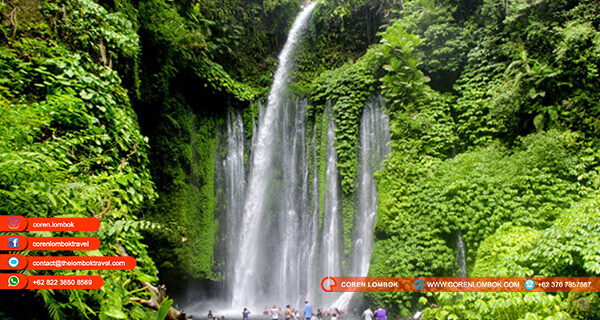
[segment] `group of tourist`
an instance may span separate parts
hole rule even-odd
[[[369,307],[364,311],[361,317],[361,320],[373,320],[374,318],[377,320],[387,320],[387,311],[383,308],[380,306],[374,313],[370,307]]]
[[[219,318],[220,317],[216,316],[213,315],[211,310],[209,310],[207,317],[208,320],[225,320],[225,316],[223,315]]]
[[[267,316],[270,315],[272,320],[273,319],[278,320],[281,315],[282,317],[282,310],[275,305],[270,309],[270,311],[266,305],[263,311],[263,315]],[[287,305],[285,311],[285,319],[288,320],[301,320],[301,317],[297,309],[293,308],[292,310],[291,305]],[[245,307],[244,310],[248,310]],[[242,319],[247,320],[247,318]]]
[[[297,309],[293,308],[289,305],[287,305],[284,313],[285,317],[285,320],[323,320],[323,317],[328,315],[328,311],[319,309],[315,313],[308,300],[306,300],[302,314]],[[387,312],[384,308],[380,307],[373,312],[371,308],[369,307],[362,313],[361,320],[387,320]],[[278,320],[282,315],[282,309],[277,307],[275,304],[270,310],[266,305],[263,311],[263,315],[268,316],[273,320]],[[331,311],[332,317],[328,320],[338,320],[343,311],[336,308]],[[243,320],[249,320],[250,311],[245,307],[242,313]],[[209,313],[209,320],[212,320],[212,314]]]

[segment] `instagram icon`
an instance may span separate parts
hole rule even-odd
[[[19,218],[9,218],[8,221],[8,228],[11,229],[18,229],[20,225],[20,223]]]

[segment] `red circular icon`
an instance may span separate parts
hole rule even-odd
[[[322,279],[321,285],[322,289],[326,292],[333,292],[333,288],[337,286],[337,282],[336,282],[335,278],[330,277],[326,277]],[[325,281],[328,280],[328,279],[333,281],[333,284],[329,286],[329,289],[326,289],[324,285]]]

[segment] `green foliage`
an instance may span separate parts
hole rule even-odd
[[[485,265],[478,265],[477,254],[481,257],[487,257],[497,238],[490,238],[502,225],[509,222],[516,227],[539,229],[549,227],[562,208],[568,208],[582,195],[588,193],[590,182],[585,176],[590,164],[585,157],[578,157],[578,140],[574,134],[553,131],[545,134],[535,134],[524,139],[520,147],[509,152],[498,146],[493,146],[464,153],[450,160],[441,161],[435,158],[410,156],[410,151],[394,150],[385,165],[384,171],[378,174],[379,209],[375,230],[377,239],[370,274],[380,276],[453,276],[454,257],[451,239],[453,234],[461,230],[466,246],[468,264],[475,262],[477,273],[502,272],[507,265],[500,265],[497,270],[487,270]],[[371,298],[403,310],[409,307],[404,304],[410,297],[400,298],[391,294],[386,296],[380,295]],[[502,259],[503,254],[494,251],[493,255],[499,255],[497,259]],[[502,233],[497,237],[510,237],[510,230],[507,236]],[[481,242],[486,243],[481,250]]]
[[[336,141],[335,145],[338,158],[337,165],[340,173],[342,189],[345,194],[353,194],[355,186],[354,184],[356,172],[357,154],[357,139],[361,112],[367,98],[373,94],[376,81],[374,77],[373,71],[378,69],[378,59],[373,52],[369,52],[355,64],[347,64],[337,69],[323,73],[312,84],[311,106],[307,113],[311,118],[323,111],[324,106],[327,101],[331,101],[335,124]]]
[[[569,318],[569,314],[564,311],[565,303],[560,295],[552,295],[544,293],[528,293],[515,292],[511,293],[440,293],[434,294],[436,303],[439,307],[426,309],[423,314],[423,319],[483,319],[490,318],[504,320],[514,319],[525,320],[532,320],[551,319],[556,320]]]
[[[517,227],[506,224],[493,235],[484,240],[479,248],[472,276],[597,276],[599,271],[600,252],[598,250],[597,228],[599,224],[599,215],[597,193],[568,210],[547,229],[542,231],[526,227]],[[427,305],[431,300],[441,307],[426,309],[424,315],[425,319],[440,319],[463,318],[476,319],[490,317],[497,319],[561,319],[566,318],[591,319],[598,315],[597,293],[548,294],[543,293],[464,293],[459,295],[450,293],[438,293],[422,297],[420,302]]]
[[[244,132],[247,138],[251,138],[254,133],[255,125],[258,121],[258,116],[260,109],[260,103],[261,102],[257,101],[253,103],[248,107],[243,109],[243,118]]]
[[[41,1],[40,13],[47,19],[52,30],[51,36],[73,49],[86,52],[92,60],[102,65],[110,67],[119,72],[121,77],[125,83],[131,84],[131,94],[139,97],[139,55],[141,51],[139,41],[137,20],[131,4],[122,6],[123,11],[117,11],[111,12],[95,2],[90,0],[62,0],[60,1]],[[48,31],[39,30],[40,33]]]
[[[475,263],[469,276],[478,277],[518,277],[533,276],[533,271],[520,265],[519,263],[523,256],[534,248],[536,240],[539,236],[539,232],[535,229],[527,227],[514,227],[507,223],[499,228],[494,234],[482,241],[477,252]]]
[[[421,42],[419,37],[407,31],[406,27],[411,27],[411,19],[395,21],[383,34],[381,49],[378,53],[384,62],[383,69],[387,72],[380,78],[382,93],[387,102],[392,120],[391,126],[392,142],[395,147],[410,152],[419,152],[429,155],[443,157],[450,155],[453,151],[456,140],[454,121],[451,117],[451,106],[452,98],[448,95],[442,95],[430,89],[426,84],[429,80],[418,68],[421,63],[417,50]]]
[[[343,0],[339,1],[320,1],[314,10],[311,21],[309,33],[306,40],[299,46],[296,77],[302,85],[308,84],[324,72],[341,67],[347,63],[354,63],[366,52],[370,44],[377,42],[377,32],[379,27],[396,15],[395,10],[400,8],[400,4],[395,1],[386,1]]]
[[[600,7],[597,0],[565,1],[490,0],[394,1],[341,0],[320,2],[313,15],[308,39],[301,44],[294,90],[298,95],[310,94],[311,104],[307,111],[317,144],[313,161],[320,186],[325,184],[327,103],[336,124],[336,149],[342,189],[345,253],[350,254],[359,121],[366,98],[381,92],[391,120],[392,152],[377,178],[379,198],[371,276],[454,276],[454,237],[459,230],[465,238],[470,275],[543,275],[596,276],[600,275],[597,196],[600,120],[600,32]],[[299,0],[200,1],[174,0],[108,1],[103,0],[18,1],[20,8],[10,11],[17,0],[0,4],[0,212],[28,216],[98,216],[102,221],[100,250],[75,255],[118,255],[118,244],[139,261],[133,272],[105,271],[103,290],[44,290],[30,294],[47,308],[49,318],[148,319],[156,316],[128,299],[141,294],[136,280],[156,281],[157,270],[150,256],[160,265],[162,279],[174,284],[189,276],[215,280],[220,276],[213,271],[215,234],[219,224],[214,215],[218,190],[214,190],[217,132],[227,106],[243,107],[268,91],[278,51],[299,7]],[[431,294],[420,298],[422,304],[434,303],[440,307],[426,309],[426,319],[528,319],[597,318],[600,302],[597,294],[474,294]],[[415,306],[417,297],[400,293],[369,294],[368,299],[405,314]],[[243,109],[246,134],[251,137],[257,105]],[[150,159],[147,139],[141,134],[130,98],[139,114],[142,126],[153,140]],[[15,318],[9,302],[4,303],[0,315]],[[151,168],[161,199],[150,205],[156,196],[149,172]],[[140,219],[142,210],[156,224]],[[169,299],[156,317],[164,317]],[[69,274],[98,274],[87,270]],[[318,202],[323,207],[323,187]],[[389,22],[380,34],[377,28]]]
[[[425,77],[418,68],[418,61],[413,55],[414,50],[420,44],[420,39],[418,36],[408,33],[404,28],[401,23],[395,23],[385,31],[382,41],[381,53],[385,62],[383,68],[388,72],[381,78],[382,86],[381,86],[384,97],[389,101],[391,110],[396,110],[402,106],[409,107],[423,97],[422,96],[425,90],[425,84],[429,79]]]
[[[34,296],[47,307],[49,317],[53,319],[78,318],[118,318],[147,319],[148,312],[129,302],[139,288],[136,279],[156,280],[157,271],[143,243],[140,229],[147,224],[137,219],[142,207],[156,196],[148,170],[147,139],[141,134],[127,94],[117,73],[110,68],[97,63],[88,52],[72,49],[72,45],[48,39],[22,37],[1,48],[0,64],[3,82],[0,97],[0,131],[2,135],[0,139],[0,213],[22,215],[28,217],[98,217],[103,225],[94,235],[101,240],[100,250],[73,252],[74,255],[119,256],[117,244],[137,260],[138,265],[132,272],[112,271],[57,271],[56,274],[102,274],[105,286],[99,290],[39,290]],[[74,232],[68,236],[88,236],[87,232]],[[107,43],[107,48],[118,47],[119,43]],[[45,236],[64,236],[61,231]],[[12,311],[13,306],[3,306],[3,310]],[[56,255],[52,252],[38,252],[42,255]]]
[[[225,71],[222,66],[209,60],[206,60],[204,65],[199,66],[197,70],[197,75],[209,83],[213,89],[220,91],[226,92],[231,94],[240,101],[252,101],[256,99],[261,91],[253,88],[246,84],[233,80]]]
[[[156,320],[164,320],[168,314],[172,304],[173,304],[173,300],[171,299],[165,299],[161,305],[158,311]]]
[[[322,114],[320,122],[317,118],[316,129],[316,133],[315,137],[320,143],[314,147],[317,149],[315,150],[318,180],[318,186],[326,186],[327,158],[327,140],[328,122],[331,116],[329,107]],[[319,200],[319,229],[321,232],[323,222],[325,197],[326,187],[321,187],[318,194]]]
[[[276,66],[276,57],[286,38],[287,32],[300,8],[300,0],[271,0],[267,1],[257,0],[246,1],[238,0],[229,1],[207,0],[201,0],[196,2],[188,1],[182,1],[180,12],[184,17],[187,12],[192,12],[194,19],[210,22],[205,26],[210,35],[207,47],[213,47],[211,57],[213,61],[223,66],[225,71],[232,76],[235,80],[252,86],[265,88],[270,86],[272,74]]]
[[[443,96],[432,91],[429,98],[420,100],[418,103],[405,110],[390,111],[391,121],[390,125],[393,148],[400,152],[405,152],[412,156],[418,153],[425,155],[438,157],[443,159],[449,156],[454,152],[457,139],[455,132],[456,125],[451,117],[451,101],[449,96]]]
[[[408,33],[418,36],[421,40],[415,55],[419,57],[420,63],[419,67],[431,80],[430,84],[432,88],[445,92],[451,90],[453,84],[460,74],[466,61],[466,54],[472,42],[469,35],[469,26],[463,27],[452,15],[453,9],[446,6],[436,5],[434,1],[422,0],[420,1],[411,1],[406,3],[406,10],[402,12],[402,18],[397,23],[402,25]]]
[[[558,92],[553,90],[554,94],[559,94],[556,99],[564,99],[562,105],[558,108],[565,124],[573,128],[579,129],[586,133],[597,134],[600,130],[600,110],[597,103],[599,97],[598,92],[595,88],[600,84],[600,74],[598,68],[600,61],[600,38],[598,26],[594,27],[590,21],[569,21],[564,28],[556,28],[560,37],[560,41],[554,51],[554,57],[559,73],[558,78],[552,88],[556,90],[564,89]],[[569,90],[573,90],[572,94],[568,94]]]
[[[344,194],[342,197],[342,214],[343,228],[344,250],[345,256],[349,256],[352,252],[354,242],[352,238],[352,232],[354,228],[355,207],[354,198]]]
[[[482,8],[482,18],[487,20],[483,26],[475,31],[475,35],[482,40],[469,52],[469,60],[456,89],[460,95],[457,105],[458,131],[464,146],[485,144],[492,139],[500,138],[510,143],[520,135],[550,128],[568,128],[581,131],[588,135],[597,133],[598,106],[590,101],[597,101],[597,92],[590,86],[597,86],[599,80],[597,69],[599,55],[597,50],[598,32],[592,21],[598,21],[598,8],[589,1],[583,1],[575,5],[570,5],[563,1],[548,3],[531,3],[524,1],[511,2],[510,7],[504,7],[500,2],[484,1]]]
[[[170,93],[169,86],[180,73],[191,73],[197,75],[203,83],[203,87],[212,89],[218,92],[230,93],[239,100],[250,101],[254,99],[257,92],[251,87],[236,80],[219,64],[212,60],[219,51],[227,51],[228,44],[219,43],[219,38],[215,39],[215,35],[211,31],[209,27],[215,23],[202,18],[198,8],[190,11],[190,15],[188,19],[178,12],[177,8],[168,4],[163,0],[149,0],[140,2],[139,9],[140,34],[142,40],[149,50],[142,57],[146,69],[144,94],[148,96],[141,97],[146,104],[154,103]]]
[[[343,50],[335,47],[337,34],[327,35],[329,48],[320,56],[304,48],[299,73],[300,82],[312,79],[310,116],[320,115],[326,102],[331,101],[336,119],[336,146],[344,194],[352,193],[356,159],[356,124],[363,102],[361,94],[372,94],[378,86],[386,101],[391,121],[392,151],[382,172],[377,174],[379,195],[375,245],[370,272],[373,276],[454,275],[454,237],[459,230],[464,236],[471,273],[480,275],[535,274],[544,265],[552,265],[553,261],[530,254],[547,229],[557,233],[554,220],[598,186],[596,140],[598,96],[590,86],[597,86],[597,47],[598,6],[591,1],[572,2],[488,1],[469,2],[463,1],[411,1],[380,35],[383,39],[355,63],[338,66],[345,61]],[[488,308],[495,308],[497,318],[563,317],[564,308],[575,310],[578,303],[559,300],[566,297],[514,295],[515,302],[508,297],[471,296],[464,299],[452,297],[452,306],[446,305],[432,313],[437,318],[484,318]],[[559,271],[583,275],[593,269],[596,253],[592,248],[598,236],[576,233],[576,229],[588,229],[578,224],[566,232],[581,235],[576,243],[552,244],[569,252],[560,257],[557,250],[539,250],[569,264]],[[353,11],[362,1],[340,1],[317,7],[312,23],[311,37],[305,46],[319,47],[314,32],[324,26],[322,16],[328,16],[329,24],[345,27],[345,20],[357,22]],[[398,293],[368,294],[370,301],[407,313],[415,302],[412,296]],[[370,62],[365,72],[354,73],[367,58]],[[550,307],[547,312],[537,308],[535,303]],[[333,71],[321,71],[328,65],[339,67]],[[478,298],[485,299],[479,306],[472,305]],[[569,297],[568,301],[581,301],[581,297]],[[345,116],[340,120],[337,109]]]
[[[134,24],[123,12],[110,12],[92,0],[62,0],[44,3],[43,14],[51,16],[61,16],[60,20],[54,22],[56,36],[64,42],[80,50],[87,52],[97,61],[107,65],[112,64],[112,58],[118,59],[122,58],[129,59],[134,58],[140,53],[139,40]],[[73,9],[63,11],[63,6]]]
[[[541,275],[546,276],[592,276],[596,277],[600,275],[600,250],[598,232],[598,227],[600,223],[600,208],[597,194],[593,194],[587,199],[582,201],[566,212],[549,228],[543,231],[538,238],[534,248],[526,257],[527,264]]]
[[[212,272],[215,235],[218,225],[214,217],[216,199],[214,187],[216,160],[216,123],[214,119],[195,114],[188,108],[181,99],[168,101],[158,118],[158,127],[154,134],[157,140],[151,155],[153,162],[151,167],[157,178],[158,190],[160,197],[150,209],[149,216],[152,220],[170,228],[155,235],[153,254],[162,270],[168,270],[173,277],[186,277],[212,279],[216,276]]]

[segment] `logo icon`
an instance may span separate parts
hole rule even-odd
[[[18,258],[14,256],[8,259],[8,265],[13,268],[16,268],[19,264],[20,263]]]
[[[424,288],[425,284],[423,280],[419,279],[417,279],[414,283],[414,285],[415,289],[420,290],[422,290]]]
[[[530,280],[525,281],[525,288],[529,290],[532,290],[535,286],[535,282],[533,280],[529,279]]]
[[[326,292],[333,292],[333,288],[337,286],[337,283],[335,279],[331,277],[326,277],[322,279],[321,285],[322,289]],[[329,289],[326,289],[325,286],[325,282],[326,280],[330,280],[333,281],[333,284],[329,286]]]
[[[9,238],[9,248],[18,248],[19,246],[19,238]]]
[[[20,225],[20,223],[19,218],[9,218],[8,221],[8,228],[11,229],[18,229]]]
[[[9,277],[8,281],[8,285],[9,287],[12,286],[17,286],[19,283],[19,278],[16,276],[13,276]]]

